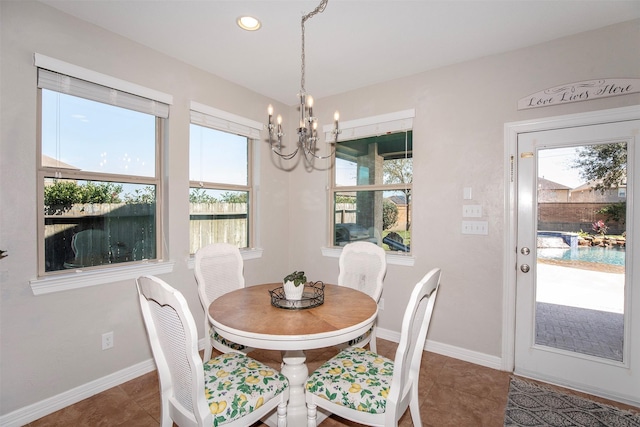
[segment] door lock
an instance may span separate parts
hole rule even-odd
[[[530,266],[527,264],[522,264],[520,268],[523,273],[528,273],[530,270]]]
[[[522,247],[521,250],[521,254],[524,255],[529,255],[530,253],[530,249],[527,247]]]

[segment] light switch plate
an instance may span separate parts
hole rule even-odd
[[[463,190],[463,199],[467,200],[471,200],[472,198],[472,188],[470,187],[464,187]]]
[[[480,205],[463,205],[463,217],[482,217],[482,206]]]
[[[462,234],[483,235],[488,235],[488,221],[462,221]]]

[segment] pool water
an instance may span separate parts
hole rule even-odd
[[[625,264],[625,250],[617,248],[589,247],[581,247],[573,249],[543,248],[538,248],[537,252],[538,258],[559,260],[588,262],[624,266]]]

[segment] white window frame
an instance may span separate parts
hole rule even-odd
[[[144,274],[165,274],[173,271],[174,262],[163,260],[163,246],[161,237],[164,233],[162,220],[161,153],[161,130],[160,119],[156,118],[156,174],[153,179],[156,186],[157,255],[159,259],[151,261],[119,263],[111,266],[101,266],[85,270],[81,269],[69,271],[44,272],[44,229],[43,212],[38,212],[38,276],[29,282],[33,292],[37,295],[80,288],[124,280],[134,279]],[[124,94],[110,104],[125,106],[138,111],[152,109],[151,114],[167,117],[173,98],[167,94],[53,58],[35,52],[34,57],[34,66],[45,71],[50,71],[63,76],[59,83],[61,88],[57,91],[65,93],[64,84],[76,84],[76,90],[80,87],[90,89],[98,85],[104,94],[117,97],[119,91]],[[39,206],[43,206],[44,176],[52,172],[51,168],[44,168],[41,164],[41,144],[39,140],[38,147],[38,194],[37,201]],[[101,179],[99,174],[92,173],[82,174],[74,171],[72,179]],[[135,105],[140,98],[148,98],[141,104]],[[66,171],[53,171],[61,177]],[[96,100],[87,94],[86,98]],[[112,174],[107,180],[114,180]],[[127,94],[135,95],[130,98]]]
[[[415,116],[415,109],[409,109],[350,121],[340,122],[341,132],[338,143],[349,140],[365,138],[390,133],[394,133],[412,130]],[[328,217],[328,241],[333,242],[332,232],[333,228],[334,203],[333,196],[334,191],[347,191],[352,187],[336,187],[334,180],[334,170],[330,167],[328,174],[327,196],[330,215]],[[387,251],[386,255],[387,263],[396,265],[413,266],[415,262],[413,252],[409,254]],[[343,248],[331,246],[321,248],[323,256],[336,258],[340,256]],[[332,125],[324,125],[323,130],[326,142],[333,142],[334,138]],[[360,191],[367,190],[367,188],[361,188]]]

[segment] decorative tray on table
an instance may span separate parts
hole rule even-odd
[[[324,302],[324,283],[320,281],[316,282],[311,282],[304,284],[304,288],[302,296],[300,300],[292,300],[286,299],[285,292],[283,287],[279,287],[269,291],[271,298],[271,304],[276,307],[284,309],[298,310],[312,308],[322,305]]]

